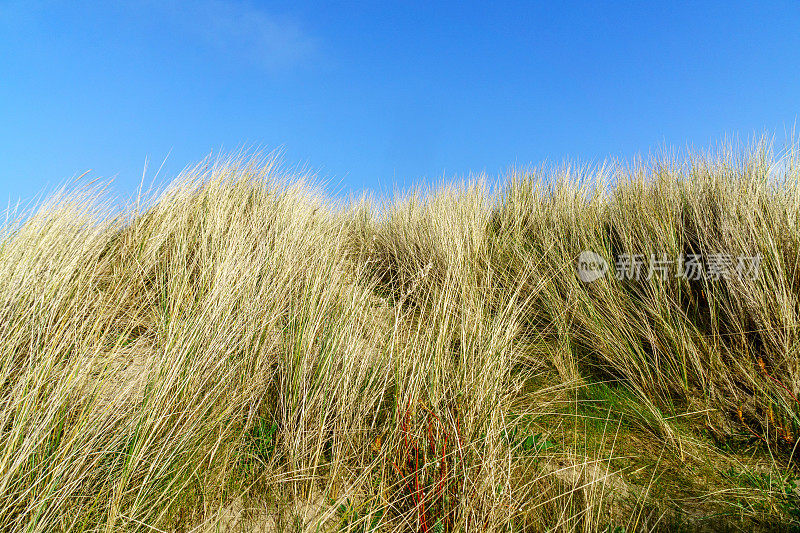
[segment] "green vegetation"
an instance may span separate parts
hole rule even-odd
[[[384,204],[365,199],[340,204],[324,197],[298,176],[284,174],[272,158],[205,163],[186,171],[166,190],[113,212],[96,188],[73,188],[6,222],[0,244],[0,529],[11,531],[485,531],[798,530],[800,526],[800,402],[800,170],[795,149],[778,158],[762,145],[739,157],[730,149],[711,156],[603,169],[560,168],[510,173],[497,190],[479,180],[409,194]],[[589,249],[613,266],[620,254],[760,256],[758,275],[693,280],[672,275],[619,279],[612,272],[592,282],[580,281],[576,258]]]

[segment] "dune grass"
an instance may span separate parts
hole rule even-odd
[[[0,241],[0,529],[14,531],[463,531],[796,530],[800,526],[799,453],[800,177],[796,148],[777,158],[762,144],[739,156],[734,150],[632,166],[568,167],[513,171],[494,189],[481,179],[415,191],[384,203],[364,198],[342,203],[323,196],[305,176],[284,172],[274,158],[231,158],[188,168],[166,189],[113,211],[100,188],[74,187],[56,194],[33,212],[9,218]],[[618,279],[613,271],[619,254],[760,257],[757,275],[684,280],[673,275]],[[609,274],[589,283],[579,280],[576,260],[585,249],[600,254],[610,265]]]

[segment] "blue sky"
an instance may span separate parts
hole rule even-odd
[[[800,114],[800,2],[605,2],[499,3],[491,2],[313,3],[225,0],[100,2],[0,1],[0,201],[28,199],[92,168],[89,177],[115,177],[113,191],[125,195],[135,191],[148,158],[147,184],[169,153],[162,175],[165,180],[210,153],[230,152],[243,146],[284,147],[284,162],[315,170],[333,195],[366,190],[382,192],[483,171],[496,176],[511,166],[577,160],[596,163],[608,157],[629,159],[665,147],[704,147],[733,134],[745,140],[766,131],[783,141]]]

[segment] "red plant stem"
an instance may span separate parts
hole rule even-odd
[[[800,400],[798,400],[797,396],[785,385],[765,371],[765,375],[771,379],[774,382],[785,390],[795,401],[795,402],[800,404]]]
[[[424,489],[419,482],[419,451],[417,447],[415,450],[415,482],[416,480],[415,502],[419,510],[418,514],[423,532],[427,533],[428,529],[425,511],[424,500]],[[417,499],[417,495],[419,495],[419,499]]]

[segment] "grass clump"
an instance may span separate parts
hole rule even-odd
[[[495,190],[479,179],[378,203],[368,199],[343,203],[324,198],[304,177],[284,173],[273,159],[234,159],[188,168],[168,189],[118,211],[102,204],[102,190],[73,188],[4,226],[0,250],[0,529],[34,531],[282,531],[603,531],[797,528],[800,359],[798,355],[800,212],[796,150],[777,160],[761,145],[742,156],[733,152],[636,166],[515,171]],[[758,276],[613,275],[620,253],[645,258],[759,256]],[[587,249],[608,261],[609,273],[590,283],[579,279],[576,260]]]

